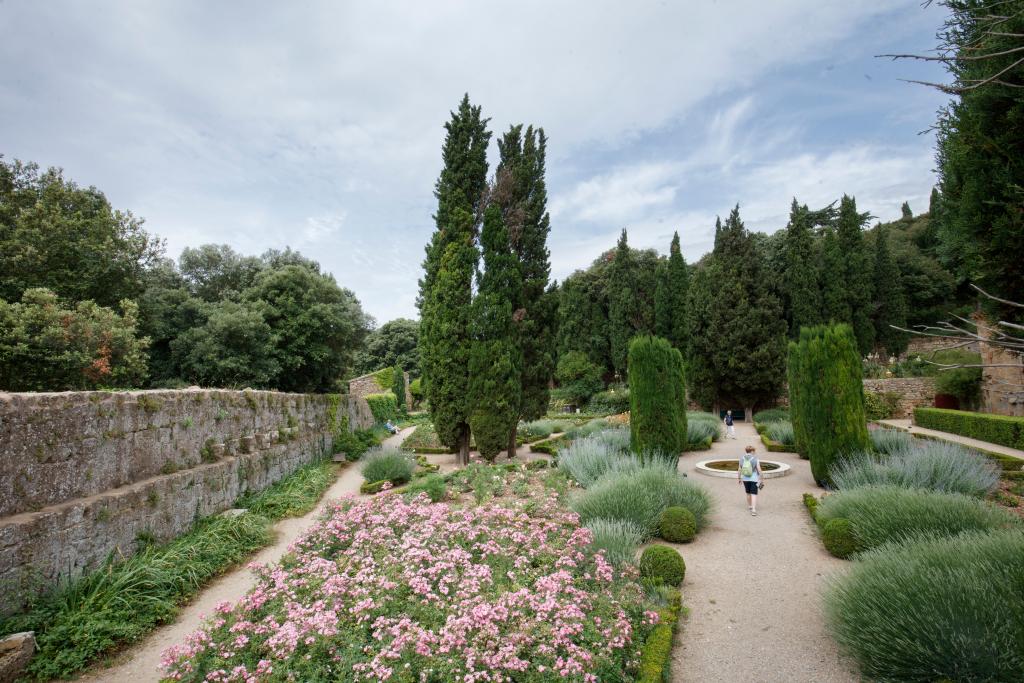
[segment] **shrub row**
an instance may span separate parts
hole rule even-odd
[[[681,593],[675,589],[667,592],[667,606],[659,611],[660,620],[658,625],[648,637],[641,652],[640,670],[637,679],[638,683],[662,683],[668,679],[668,668],[670,661],[674,636],[682,607],[681,602]]]
[[[397,399],[394,393],[388,391],[383,393],[367,395],[365,398],[373,415],[374,419],[377,424],[381,424],[387,421],[397,421],[399,418],[399,412]]]
[[[933,408],[914,408],[914,422],[917,426],[955,434],[1013,448],[1024,450],[1024,418]]]

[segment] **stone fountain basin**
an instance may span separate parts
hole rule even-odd
[[[736,478],[739,464],[739,458],[718,458],[698,462],[695,467],[697,472],[708,476],[730,478]],[[790,465],[777,461],[760,459],[761,468],[765,479],[787,476],[791,470]]]

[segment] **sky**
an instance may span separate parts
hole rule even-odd
[[[495,138],[515,122],[544,127],[547,134],[552,276],[561,280],[611,247],[624,227],[632,246],[667,252],[673,231],[679,231],[685,258],[692,263],[711,248],[715,218],[737,205],[748,228],[772,233],[785,226],[792,197],[816,209],[848,194],[880,221],[898,217],[904,200],[916,213],[926,210],[935,172],[933,121],[946,96],[900,79],[944,80],[936,64],[875,58],[884,53],[932,50],[944,10],[915,0],[752,0],[499,2],[283,1],[234,3],[197,0],[0,0],[0,155],[60,168],[77,183],[102,189],[115,208],[131,211],[167,242],[167,255],[177,259],[183,247],[222,242],[247,255],[289,246],[317,260],[357,297],[379,324],[398,317],[417,318],[415,299],[425,245],[430,239],[444,123],[465,92],[484,109]]]

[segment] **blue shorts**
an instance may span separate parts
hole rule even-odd
[[[744,488],[746,493],[752,495],[757,495],[758,491],[758,481],[743,481]]]

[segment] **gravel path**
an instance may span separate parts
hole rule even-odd
[[[851,664],[841,659],[824,627],[820,596],[824,578],[846,565],[825,552],[802,502],[802,493],[816,491],[808,463],[791,454],[766,452],[751,424],[736,424],[736,439],[715,443],[711,451],[685,454],[679,467],[710,490],[718,503],[710,525],[690,544],[674,546],[683,554],[687,566],[683,600],[690,613],[683,622],[672,665],[673,682],[740,681],[748,683],[857,681]],[[758,502],[758,517],[749,515],[742,489],[735,479],[711,477],[694,472],[697,461],[717,457],[738,457],[747,444],[756,446],[759,457],[784,462],[793,468],[788,476],[768,480]]]
[[[161,680],[160,658],[165,649],[185,641],[186,636],[201,627],[205,617],[212,614],[216,605],[222,601],[236,602],[255,585],[255,575],[245,566],[241,566],[210,583],[196,598],[182,608],[174,622],[160,627],[140,643],[130,648],[112,667],[94,670],[78,680],[100,683],[134,683],[157,682]],[[344,469],[313,510],[302,517],[284,519],[275,524],[276,541],[256,554],[250,561],[260,564],[276,563],[295,540],[318,520],[324,508],[331,502],[346,495],[357,494],[363,480],[358,466],[350,465]],[[411,427],[383,441],[383,445],[398,447],[412,431]]]

